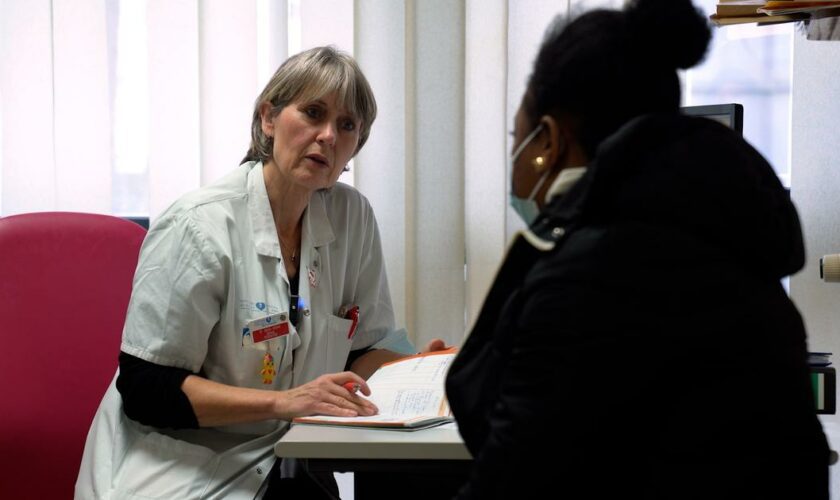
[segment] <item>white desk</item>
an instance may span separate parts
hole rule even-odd
[[[293,425],[275,446],[275,455],[282,457],[316,459],[431,460],[470,460],[471,457],[456,429],[436,427],[414,431],[401,431],[308,425]]]
[[[456,429],[439,427],[413,431],[401,431],[307,425],[295,425],[275,444],[275,454],[279,457],[297,458],[308,470],[315,472],[354,472],[355,500],[392,499],[396,490],[402,500],[431,500],[452,498],[466,479],[472,462],[471,457]]]

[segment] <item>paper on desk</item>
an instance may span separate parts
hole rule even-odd
[[[454,353],[415,356],[384,365],[367,381],[372,393],[369,399],[379,408],[380,414],[403,417],[421,415],[431,415],[444,416],[449,414],[449,408],[444,393],[445,376],[454,357]]]
[[[447,371],[455,355],[455,349],[413,356],[383,365],[367,381],[372,393],[368,399],[374,403],[379,410],[379,414],[374,416],[344,417],[316,416],[294,419],[298,423],[318,423],[338,425],[350,425],[396,427],[413,427],[451,420],[449,406],[445,396],[444,384]]]

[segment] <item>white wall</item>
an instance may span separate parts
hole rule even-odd
[[[406,205],[407,178],[411,177],[412,164],[406,160],[409,147],[406,130],[411,120],[407,102],[407,71],[410,66],[405,60],[407,37],[406,4],[391,0],[356,2],[355,17],[356,27],[354,44],[357,61],[364,69],[377,101],[378,115],[368,141],[355,160],[354,171],[356,185],[369,199],[374,209],[379,224],[397,325],[409,327],[409,332],[413,334],[413,311],[409,306],[410,288],[407,284],[413,281],[414,262],[408,258],[408,226],[411,214]],[[380,19],[391,19],[391,23],[381,23]],[[376,64],[377,61],[388,61],[388,64]]]
[[[445,0],[409,1],[379,0],[357,2],[354,9],[356,57],[369,79],[378,101],[379,113],[368,143],[355,160],[356,185],[371,201],[381,228],[383,245],[398,325],[405,325],[419,347],[435,336],[449,343],[458,344],[463,334],[465,305],[464,180],[464,87],[465,2]]]
[[[506,102],[507,82],[507,55],[508,33],[507,0],[468,0],[466,4],[464,91],[464,206],[466,223],[464,229],[467,274],[465,299],[467,332],[470,330],[493,280],[507,244],[505,225],[507,182],[506,158],[508,149],[505,140],[488,140],[488,138],[503,138],[508,136],[509,125]],[[493,60],[497,64],[486,64]]]
[[[819,278],[819,259],[823,254],[840,253],[840,158],[840,143],[837,139],[840,120],[840,41],[808,41],[799,33],[794,39],[791,169],[792,197],[797,206],[802,221],[806,244],[807,259],[805,269],[791,278],[791,296],[803,315],[809,334],[809,350],[833,352],[835,364],[840,363],[840,284],[824,283]],[[834,450],[840,450],[840,417],[833,415],[821,418]],[[832,469],[832,489],[836,496],[840,491],[840,466],[836,465]]]
[[[230,0],[209,2],[198,2],[199,70],[199,112],[202,117],[200,128],[201,182],[206,184],[222,177],[238,165],[248,148],[250,139],[249,135],[254,99],[263,88],[257,81],[258,67],[257,52],[257,6],[255,2],[242,2]],[[252,27],[243,33],[242,26]]]

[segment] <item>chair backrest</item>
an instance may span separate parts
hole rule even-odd
[[[0,218],[0,398],[0,455],[4,465],[0,470],[0,498],[72,498],[87,432],[101,398],[115,373],[122,330],[140,247],[146,231],[138,225],[113,216],[59,212],[18,215]]]

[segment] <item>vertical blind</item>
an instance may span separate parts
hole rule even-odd
[[[419,346],[437,336],[457,345],[476,315],[511,235],[522,226],[507,209],[509,132],[541,36],[552,17],[569,9],[569,3],[541,0],[0,0],[0,216],[52,209],[155,217],[179,196],[219,178],[238,164],[247,149],[253,101],[277,66],[291,53],[330,43],[354,55],[369,78],[380,107],[368,144],[354,161],[346,180],[370,199],[379,221],[397,319]],[[617,5],[619,1],[572,1],[570,6]]]

